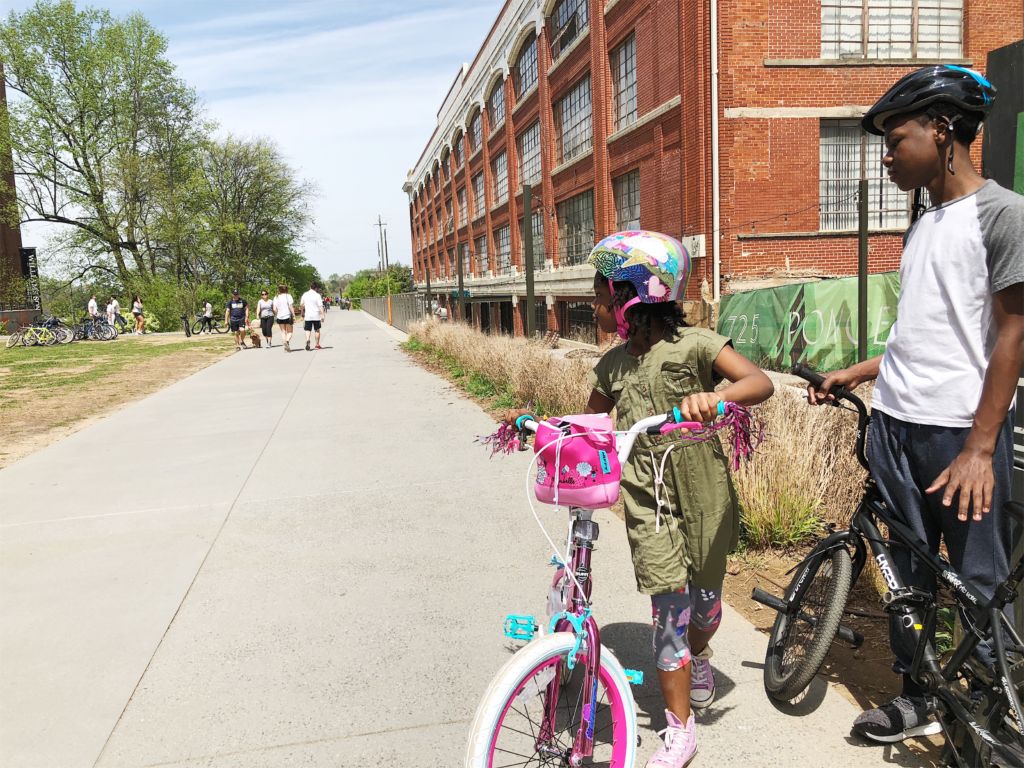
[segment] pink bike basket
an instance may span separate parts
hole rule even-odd
[[[606,414],[587,414],[548,419],[538,425],[535,441],[537,468],[535,487],[536,499],[545,503],[596,509],[610,507],[618,500],[621,470],[616,451],[614,429],[611,418]]]

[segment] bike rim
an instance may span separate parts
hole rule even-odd
[[[787,675],[802,662],[817,630],[817,626],[797,614],[788,618],[783,645],[783,654],[780,664],[782,674]],[[800,613],[813,618],[818,622],[822,620],[832,579],[833,571],[831,560],[822,560],[803,595],[800,605]]]
[[[544,719],[547,686],[557,677],[566,655],[561,653],[541,662],[527,673],[506,702],[495,726],[487,763],[489,768],[510,768],[514,766],[566,766],[580,723],[583,704],[582,680],[586,660],[581,652],[568,684],[560,684],[554,733],[551,738],[539,744],[538,737]],[[594,754],[582,764],[589,766],[607,768],[626,768],[627,743],[626,705],[618,688],[603,667],[599,669],[594,736]]]

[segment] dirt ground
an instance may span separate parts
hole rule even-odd
[[[59,379],[88,377],[91,370],[109,367],[109,359],[102,354],[87,360],[76,359],[67,365],[54,364],[46,372],[47,386],[27,388],[11,388],[7,380],[13,367],[0,364],[0,389],[3,393],[2,424],[3,439],[0,445],[0,469],[107,416],[127,404],[140,399],[215,362],[233,351],[233,345],[227,336],[185,339],[182,334],[154,334],[138,337],[125,337],[113,342],[78,342],[74,344],[136,344],[158,347],[176,346],[176,350],[165,353],[154,348],[152,356],[134,357],[118,370],[99,374],[83,385],[59,387]],[[14,361],[14,355],[34,350],[1,350]],[[130,376],[124,369],[130,365]]]

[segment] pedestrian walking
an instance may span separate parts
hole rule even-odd
[[[294,301],[285,284],[279,284],[278,293],[273,300],[272,304],[276,321],[282,332],[284,348],[286,352],[290,352],[290,341],[293,333],[294,313]]]
[[[233,289],[231,298],[227,303],[225,313],[225,323],[235,335],[236,351],[247,347],[244,340],[249,326],[249,308],[247,302],[241,297],[239,289]]]
[[[322,297],[318,291],[318,285],[314,280],[310,285],[310,289],[303,294],[300,300],[300,309],[303,313],[306,342],[305,346],[306,352],[311,350],[311,335],[315,330],[315,350],[321,350],[321,327],[324,321],[324,310]]]
[[[135,323],[133,333],[135,335],[140,335],[144,333],[145,329],[145,319],[141,297],[137,294],[133,296],[132,307],[132,312]]]
[[[272,337],[275,314],[273,301],[269,299],[268,290],[263,290],[257,306],[257,314],[260,320],[261,330],[268,349],[272,346]]]

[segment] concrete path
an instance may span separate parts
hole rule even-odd
[[[0,472],[0,765],[11,768],[310,766],[459,766],[477,698],[510,651],[499,630],[504,613],[543,611],[549,553],[524,500],[525,454],[493,462],[471,439],[493,429],[488,417],[443,381],[414,365],[397,348],[396,334],[362,313],[332,311],[320,353],[256,350],[239,353]],[[913,764],[904,754],[847,743],[854,707],[821,684],[801,717],[771,708],[760,685],[765,638],[729,610],[715,646],[720,700],[701,720],[699,765],[786,766]],[[605,639],[625,665],[646,670],[650,681],[637,691],[646,757],[664,720],[649,655],[649,605],[635,591],[621,522],[602,514],[600,548],[595,557],[599,617]],[[557,538],[561,522],[546,508],[541,515]]]

